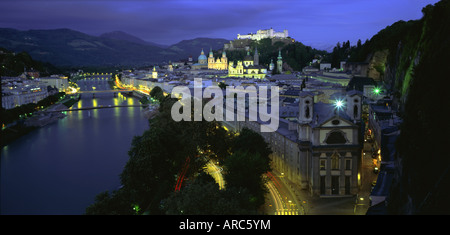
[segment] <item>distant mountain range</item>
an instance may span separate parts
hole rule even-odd
[[[145,41],[137,37],[121,31],[112,31],[114,32],[105,33],[100,35],[100,37],[107,38],[115,39],[120,40],[132,42],[139,44],[145,45],[149,45],[156,46],[161,48],[165,48],[169,47],[168,45],[164,45],[151,42]]]
[[[163,62],[183,60],[192,55],[195,61],[203,48],[207,54],[210,48],[215,50],[222,49],[224,44],[230,41],[225,39],[198,38],[189,40],[185,40],[170,46],[147,42],[139,38],[120,31],[105,33],[99,36],[94,36],[69,29],[37,30],[30,30],[24,31],[8,28],[0,28],[0,46],[11,51],[18,52],[24,51],[31,55],[33,59],[50,63],[57,66],[114,66],[127,65],[142,66],[155,64]]]

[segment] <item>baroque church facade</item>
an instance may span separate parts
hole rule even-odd
[[[213,55],[212,49],[211,49],[209,54],[208,61],[208,69],[221,70],[227,70],[228,68],[228,58],[227,60],[225,49],[222,53],[222,57],[220,58],[215,59]]]
[[[255,52],[253,57],[251,56],[249,51],[247,51],[247,55],[245,56],[243,61],[237,61],[237,63],[235,66],[234,62],[230,61],[228,67],[228,75],[229,77],[252,78],[263,79],[265,78],[267,73],[267,69],[263,66],[259,65],[259,55],[256,47]]]
[[[279,126],[275,132],[260,132],[261,121],[250,121],[247,116],[245,121],[234,121],[230,122],[224,121],[223,124],[228,128],[238,132],[243,128],[248,128],[260,133],[273,151],[271,155],[272,167],[281,174],[294,186],[294,190],[306,190],[313,196],[328,196],[333,197],[349,196],[357,194],[361,182],[359,173],[361,168],[362,140],[364,127],[361,121],[362,95],[355,91],[349,91],[342,98],[346,106],[338,108],[332,103],[315,102],[314,93],[305,91],[301,91],[299,95],[297,119],[292,120],[280,119]]]

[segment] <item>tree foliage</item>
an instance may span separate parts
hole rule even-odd
[[[255,210],[248,205],[248,200],[251,196],[246,189],[240,189],[238,192],[236,189],[232,188],[224,190],[220,190],[212,177],[204,173],[200,174],[202,175],[196,177],[193,183],[189,184],[181,191],[172,193],[168,198],[164,200],[163,206],[166,214],[175,215],[229,215],[252,214],[256,214]]]
[[[450,130],[446,115],[443,114],[445,109],[450,106],[450,100],[442,96],[450,84],[447,78],[445,69],[450,51],[450,44],[441,42],[450,41],[450,30],[447,26],[450,22],[450,1],[440,1],[434,7],[430,5],[424,8],[423,27],[421,31],[422,35],[416,46],[421,52],[420,61],[414,68],[408,96],[405,105],[404,118],[396,148],[399,156],[402,160],[402,174],[392,189],[389,207],[391,213],[434,214],[448,214],[450,209],[448,184],[450,184],[450,161],[445,147],[450,145],[448,134]]]

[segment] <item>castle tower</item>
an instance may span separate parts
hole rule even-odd
[[[281,50],[279,50],[279,54],[277,58],[277,71],[280,73],[282,73],[282,62],[283,64],[281,54]]]
[[[255,66],[259,65],[259,55],[257,50],[257,46],[255,49],[254,58],[254,65],[257,65]]]

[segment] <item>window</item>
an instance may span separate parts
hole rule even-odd
[[[345,169],[347,170],[351,170],[351,160],[350,159],[346,159],[345,164]]]
[[[355,119],[358,118],[358,109],[357,105],[354,105],[354,117]]]
[[[345,137],[343,132],[338,130],[337,130],[330,132],[327,137],[325,142],[328,144],[345,144],[347,141]]]
[[[325,170],[326,169],[326,165],[325,167],[326,163],[326,160],[324,159],[320,159],[320,170]]]

